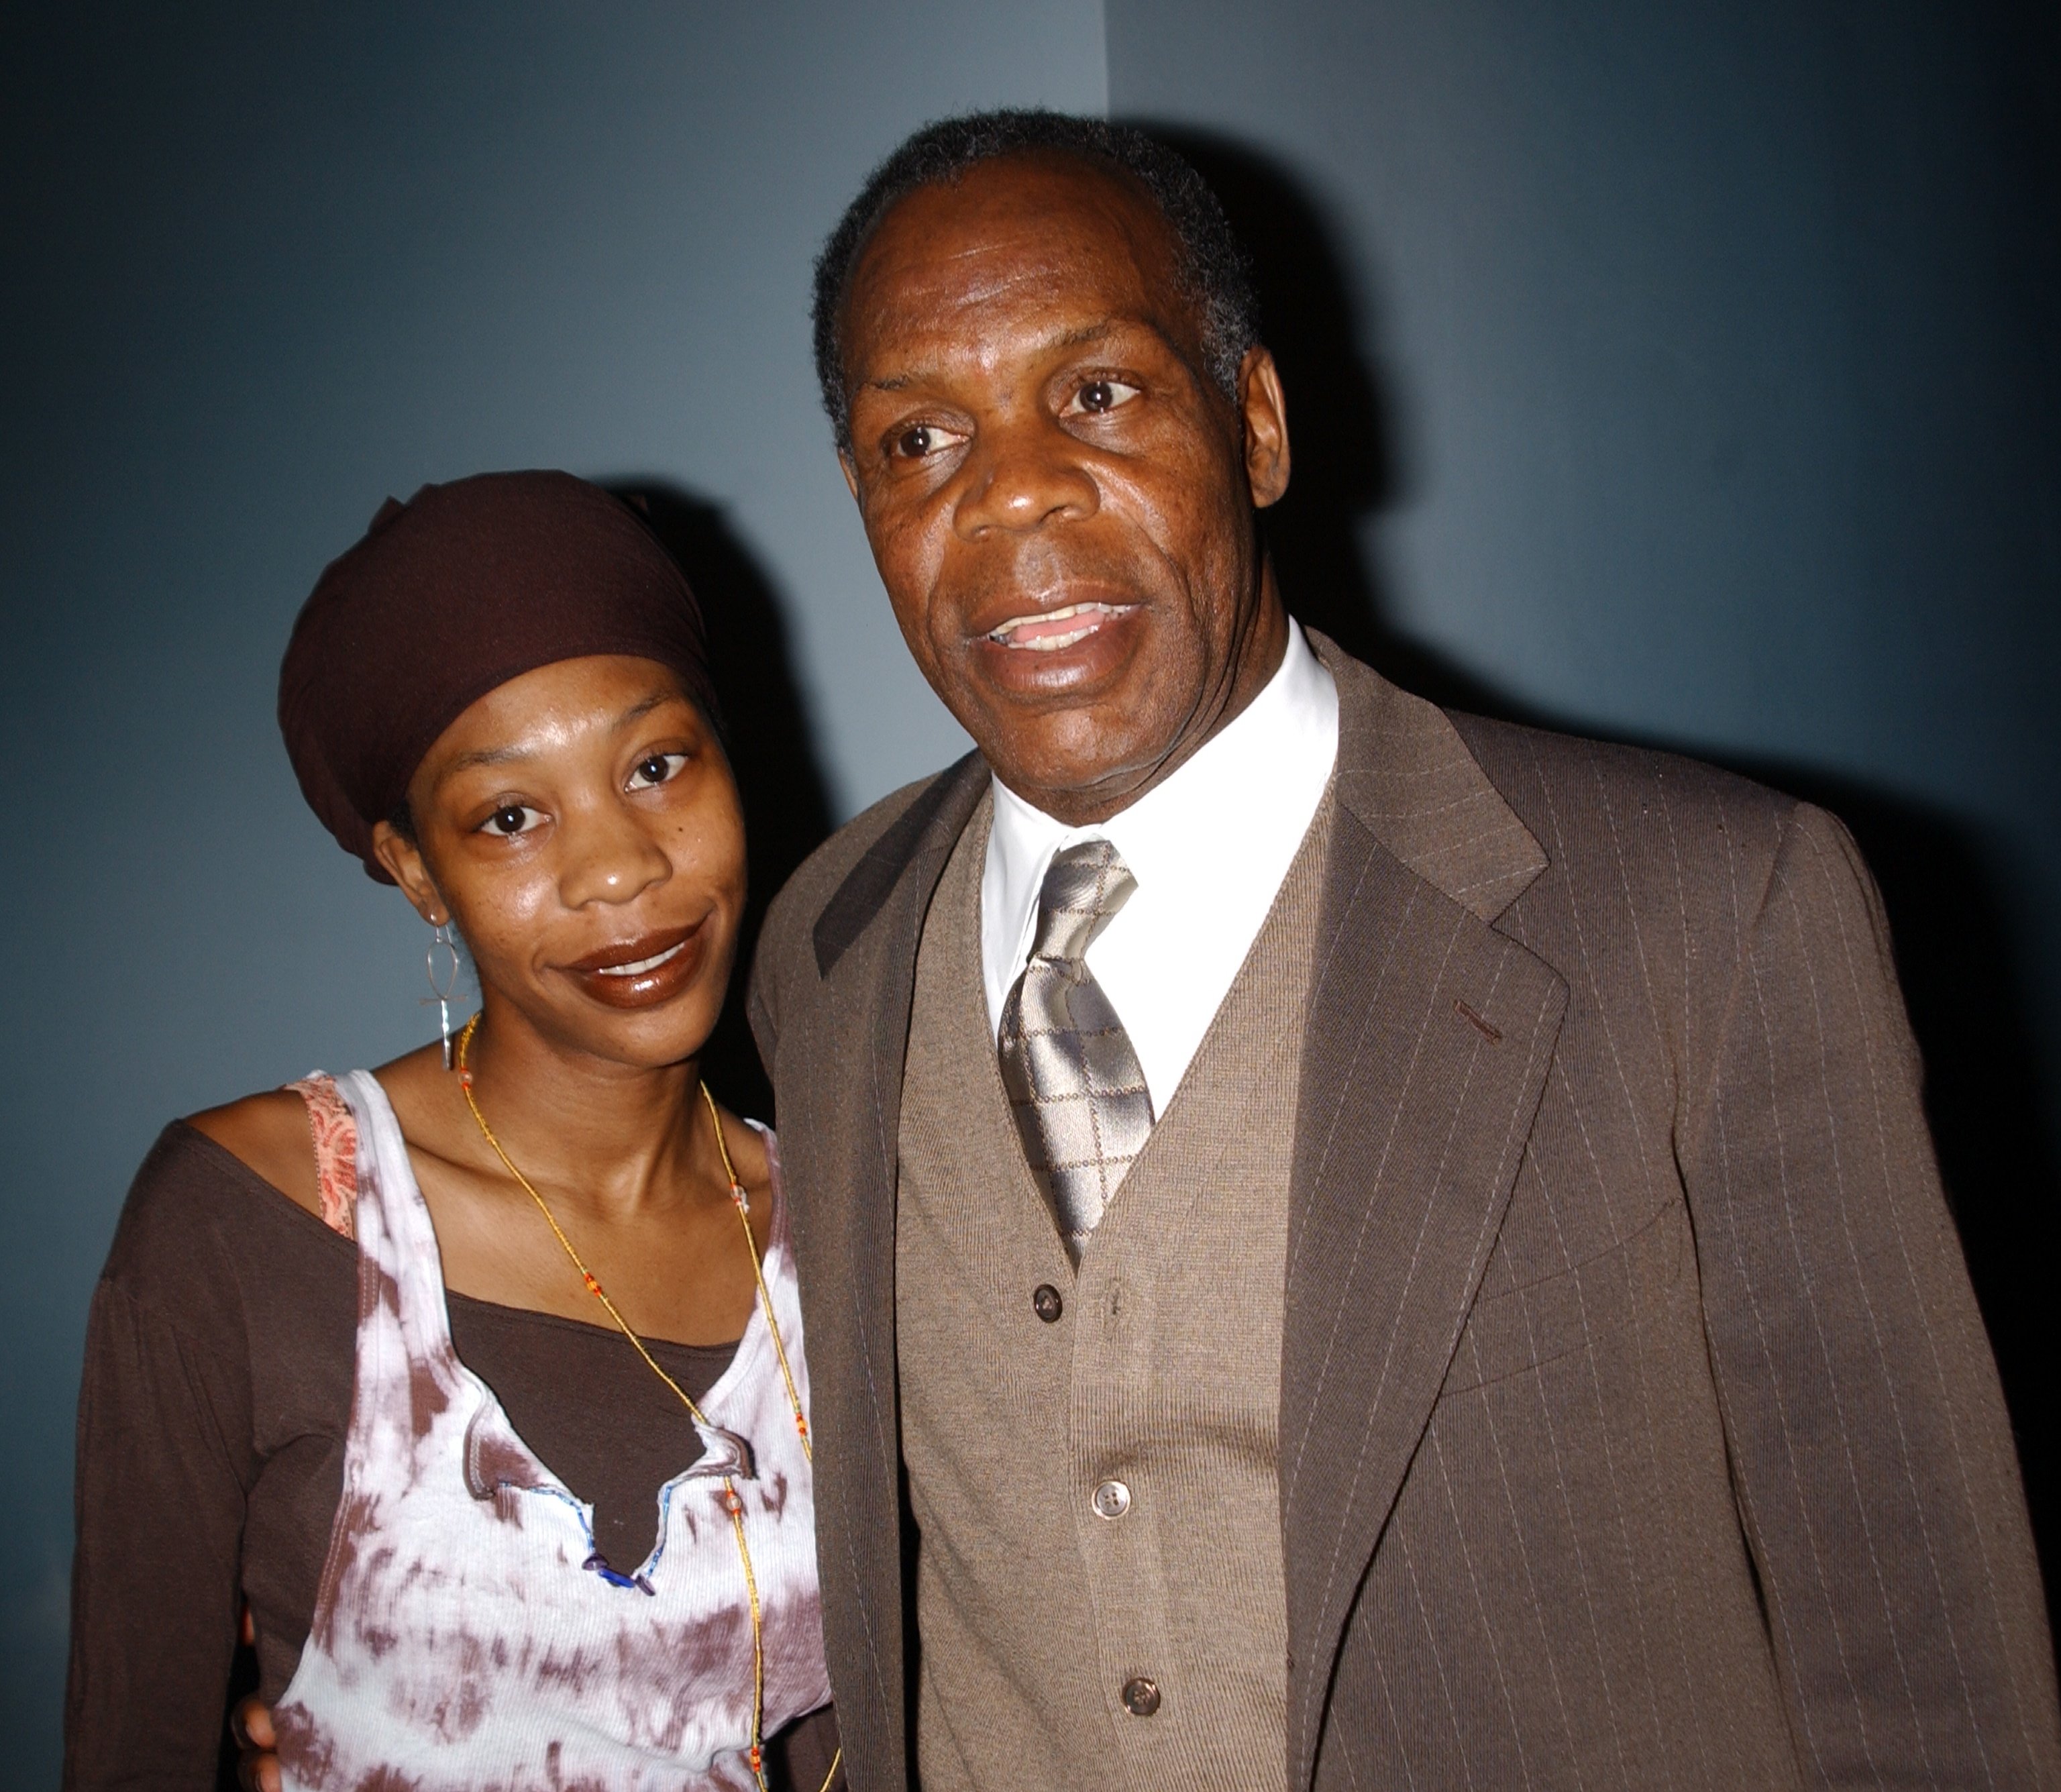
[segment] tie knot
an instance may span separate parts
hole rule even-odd
[[[1135,889],[1135,880],[1112,843],[1099,838],[1081,842],[1056,853],[1046,874],[1040,892],[1038,919],[1031,950],[1033,956],[1049,959],[1079,959]]]

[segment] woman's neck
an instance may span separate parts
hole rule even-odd
[[[518,1014],[490,999],[469,1042],[467,1061],[479,1113],[509,1158],[533,1183],[552,1191],[555,1201],[587,1208],[600,1217],[622,1218],[702,1199],[726,1186],[715,1141],[702,1117],[698,1058],[649,1069],[626,1066],[545,1038]],[[450,1093],[467,1129],[478,1133],[454,1075]]]

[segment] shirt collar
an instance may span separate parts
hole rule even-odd
[[[1080,841],[1105,838],[1115,846],[1140,885],[1179,889],[1183,879],[1204,880],[1223,849],[1226,818],[1262,814],[1272,799],[1283,766],[1320,758],[1326,776],[1336,755],[1339,707],[1335,683],[1311,650],[1299,626],[1291,620],[1283,663],[1251,703],[1163,781],[1107,822],[1072,829],[1030,804],[994,778],[993,819],[982,890],[982,956],[990,1013],[999,1014],[1003,996],[1027,954],[1044,874],[1055,853]]]

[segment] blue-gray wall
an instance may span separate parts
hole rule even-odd
[[[1572,727],[1683,746],[1827,797],[1856,822],[1887,886],[1971,1250],[2015,1397],[2052,1355],[2033,1267],[2052,1241],[2053,1092],[2061,1086],[2061,384],[2055,28],[2050,8],[1435,0],[1029,0],[982,8],[770,5],[122,9],[39,9],[0,28],[0,358],[1,730],[10,826],[0,898],[6,1288],[0,1313],[11,1522],[0,1528],[0,1736],[9,1783],[50,1783],[64,1629],[70,1413],[83,1310],[130,1170],[164,1118],[306,1069],[375,1061],[422,1036],[418,925],[337,854],[299,806],[270,719],[275,658],[299,597],[386,494],[482,467],[548,463],[646,488],[696,574],[740,618],[736,660],[769,764],[755,822],[783,848],[960,749],[893,632],[814,406],[804,311],[812,249],[870,161],[921,118],[971,103],[1030,100],[1155,119],[1180,134],[1219,179],[1259,246],[1297,430],[1296,487],[1273,526],[1296,607],[1443,697]],[[2027,1462],[2051,1490],[2052,1440],[2029,1427]]]
[[[2061,898],[2061,14],[2049,5],[1567,4],[1565,1],[1108,0],[1111,110],[1219,131],[1276,166],[1329,238],[1387,434],[1387,479],[1352,521],[1383,621],[1509,700],[1582,727],[1810,768],[1948,810],[1994,841],[2023,899],[2023,952],[2061,999],[2061,950],[2034,936]]]

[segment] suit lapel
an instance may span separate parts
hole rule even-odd
[[[1294,1148],[1283,1364],[1280,1469],[1290,1642],[1288,1740],[1291,1792],[1310,1783],[1335,1654],[1351,1607],[1435,1400],[1500,1224],[1539,1099],[1567,994],[1557,974],[1490,923],[1545,867],[1545,855],[1483,775],[1442,713],[1402,694],[1316,637],[1342,699],[1337,814],[1327,876]]]
[[[836,1691],[852,1758],[878,1762],[904,1761],[906,1699],[898,1380],[894,1318],[896,1144],[917,952],[929,903],[951,850],[988,782],[986,766],[974,754],[934,779],[861,859],[818,916],[811,939],[824,988],[811,1009],[820,1019],[800,1067],[810,1094],[781,1132],[790,1186],[806,1196],[791,1203],[816,1409],[845,1417],[816,1429],[814,1471],[826,1630],[835,1635],[838,1658],[871,1667],[862,1680],[840,1678]]]

